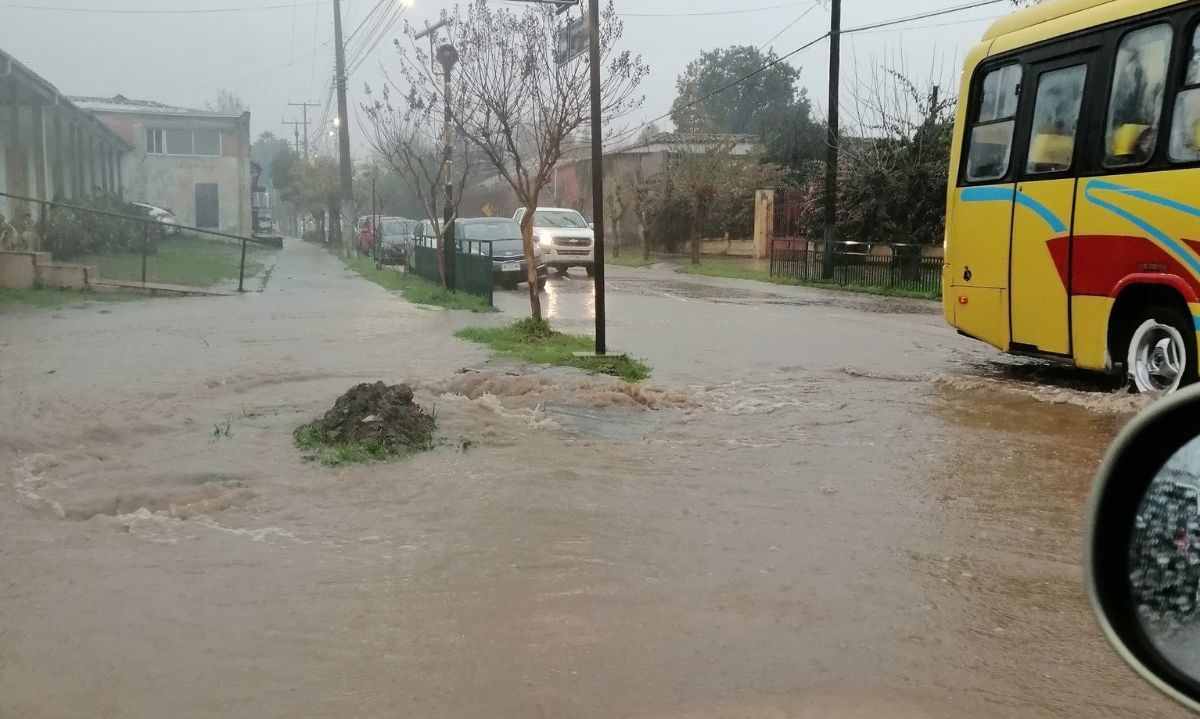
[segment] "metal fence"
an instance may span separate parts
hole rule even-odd
[[[183,284],[178,282],[166,282],[155,276],[155,261],[161,244],[184,232],[202,236],[210,241],[203,247],[209,249],[219,244],[238,250],[237,291],[244,292],[247,244],[278,247],[283,244],[209,229],[176,224],[165,224],[157,219],[136,214],[93,208],[0,192],[0,196],[37,206],[39,215],[33,222],[32,251],[53,253],[59,249],[55,244],[56,235],[65,232],[78,238],[93,233],[108,235],[119,234],[123,239],[118,242],[100,242],[113,237],[96,238],[95,250],[79,249],[76,256],[55,259],[82,260],[97,263],[102,278],[146,285],[161,284]],[[197,257],[206,251],[199,245],[195,245]],[[87,218],[94,218],[97,223],[89,223]],[[108,224],[97,224],[101,219]]]
[[[455,260],[453,270],[454,290],[479,297],[490,305],[494,305],[493,278],[493,250],[491,241],[467,240],[458,240],[456,244]],[[436,242],[436,238],[414,238],[410,268],[413,273],[434,283],[440,283]]]
[[[770,256],[770,276],[817,283],[885,289],[940,296],[943,261],[940,257],[924,255],[922,245],[891,245],[844,242],[834,243],[832,252],[826,255],[823,243],[793,238],[778,238],[772,240]]]

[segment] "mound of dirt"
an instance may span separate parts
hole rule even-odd
[[[413,390],[406,384],[389,386],[382,382],[357,384],[338,398],[334,405],[315,425],[324,443],[334,445],[368,442],[382,443],[392,449],[426,447],[431,443],[435,420],[413,401]]]

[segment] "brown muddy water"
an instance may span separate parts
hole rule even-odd
[[[1008,361],[948,331],[929,305],[722,281],[686,281],[655,271],[615,271],[610,298],[612,344],[648,358],[656,376],[644,387],[499,361],[451,336],[463,324],[506,320],[416,308],[353,276],[318,248],[289,244],[264,294],[13,312],[0,320],[0,717],[880,717],[1177,717],[1184,713],[1146,687],[1106,648],[1085,607],[1079,566],[1082,505],[1101,453],[1139,403],[1092,379],[1035,364]],[[391,463],[328,469],[308,460],[291,443],[291,429],[323,411],[353,382],[412,381],[421,404],[437,409],[441,444],[434,452]],[[590,308],[585,278],[551,279],[555,322],[569,329],[586,329]],[[507,315],[521,311],[520,294],[498,298]]]

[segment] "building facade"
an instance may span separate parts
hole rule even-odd
[[[71,102],[92,115],[133,148],[122,157],[123,188],[125,200],[158,206],[173,211],[181,224],[247,235],[252,229],[252,185],[250,161],[250,113],[234,115],[176,107],[150,101],[132,100],[119,95],[112,98],[76,97]]]
[[[0,192],[41,200],[68,201],[100,191],[118,193],[124,180],[121,158],[132,148],[123,138],[65,97],[50,83],[4,52],[0,50]],[[40,210],[37,204],[0,196],[0,212],[10,222],[27,214],[36,219]]]

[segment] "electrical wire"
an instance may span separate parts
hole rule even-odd
[[[841,34],[852,34],[866,31],[945,15],[981,7],[1003,3],[1007,4],[1011,0],[976,0],[976,1],[946,8],[864,25],[843,29]]]
[[[45,6],[17,3],[0,3],[0,8],[6,8],[39,11],[84,13],[92,14],[127,15],[182,15],[235,13],[289,9],[294,8],[294,3],[288,3],[264,6],[212,8],[172,9],[128,9],[83,7]],[[327,4],[324,0],[303,3],[302,6],[313,6]]]
[[[821,5],[821,0],[815,0],[810,7],[803,11],[799,16],[768,40],[758,47],[759,53],[765,48],[772,43],[814,10]]]

